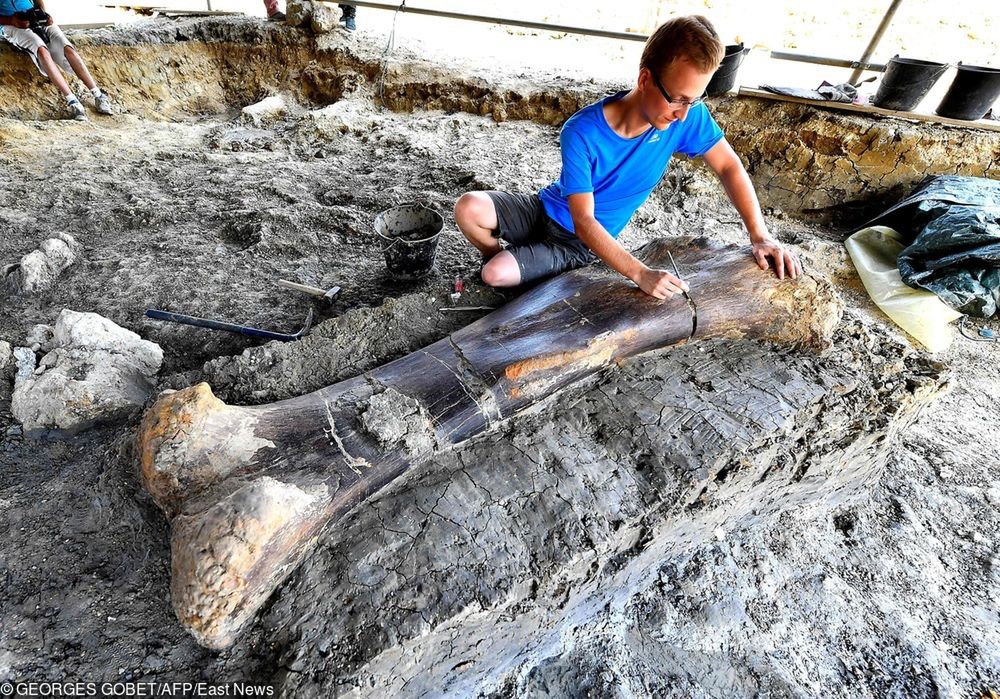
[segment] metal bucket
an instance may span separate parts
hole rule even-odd
[[[395,278],[403,280],[415,280],[425,276],[433,269],[439,237],[444,224],[443,217],[435,211],[421,204],[411,203],[396,206],[382,212],[374,219],[374,229],[380,240],[389,273]]]

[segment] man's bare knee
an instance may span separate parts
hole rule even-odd
[[[464,226],[468,228],[475,227],[485,228],[484,219],[488,218],[488,208],[493,205],[486,194],[479,192],[468,192],[459,197],[455,205],[455,214],[456,222],[460,227]]]
[[[483,282],[489,286],[499,288],[511,287],[519,285],[521,280],[520,271],[516,260],[510,252],[504,251],[494,256],[482,269],[481,275]]]

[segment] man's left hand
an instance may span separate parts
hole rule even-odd
[[[753,256],[762,270],[768,270],[768,257],[773,260],[776,274],[779,279],[784,279],[786,273],[792,280],[802,274],[802,266],[796,255],[782,245],[772,237],[768,236],[758,241],[754,241],[752,245]]]

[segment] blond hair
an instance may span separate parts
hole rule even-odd
[[[715,72],[723,58],[725,49],[716,31],[707,18],[699,15],[691,15],[672,18],[658,27],[645,44],[639,67],[649,69],[654,75],[658,75],[677,58],[687,59],[703,73]]]

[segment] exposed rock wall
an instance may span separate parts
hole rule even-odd
[[[901,446],[891,437],[942,384],[941,370],[850,315],[831,354],[821,359],[739,343],[694,347],[633,362],[584,392],[558,396],[546,412],[516,420],[495,444],[484,440],[444,456],[418,480],[384,497],[325,535],[320,550],[281,590],[238,649],[210,654],[188,638],[169,611],[165,522],[136,488],[131,425],[101,428],[72,442],[25,442],[8,434],[0,444],[0,580],[0,679],[250,679],[279,682],[287,696],[385,695],[528,696],[978,696],[1000,681],[996,612],[998,510],[995,373],[981,345],[955,343],[979,381],[938,400],[913,451],[913,430]],[[142,307],[171,302],[190,312],[286,328],[302,308],[266,287],[289,272],[344,285],[356,304],[389,293],[370,272],[376,252],[365,244],[369,220],[390,197],[425,197],[442,206],[462,189],[500,182],[528,188],[557,167],[553,128],[444,115],[380,115],[381,126],[343,127],[343,114],[326,114],[249,136],[242,122],[151,123],[245,106],[279,90],[321,105],[373,86],[380,47],[312,43],[308,35],[253,21],[216,20],[131,32],[90,32],[79,45],[132,116],[89,124],[0,123],[0,160],[10,173],[4,261],[20,259],[19,242],[64,219],[86,234],[88,258],[43,298],[19,299],[0,316],[7,328],[35,324],[38,305],[74,299],[163,339],[172,359],[232,354],[246,346],[226,337],[140,325]],[[454,274],[475,265],[452,238],[435,288],[320,328],[308,341],[213,362],[204,372],[226,389],[228,400],[250,403],[310,390],[434,341],[462,320],[435,312]],[[396,109],[458,108],[555,124],[604,87],[452,73],[396,53],[385,93]],[[837,155],[837,124],[857,135],[864,129],[836,114],[764,103],[756,128],[749,102],[729,100],[714,108],[755,170],[793,175],[783,145],[802,137],[807,175],[827,176],[815,152]],[[0,114],[17,118],[52,118],[60,104],[19,55],[0,43]],[[679,229],[667,208],[689,223],[705,201],[687,193],[670,201],[663,186],[638,218],[642,234]],[[983,155],[961,150],[972,131],[885,121],[912,136],[910,158],[943,139],[966,166]],[[764,203],[800,205],[808,191],[776,180]],[[17,361],[15,349],[0,380],[0,395]],[[756,141],[754,131],[773,127],[770,143]],[[874,150],[891,154],[889,137]],[[856,195],[831,188],[831,199]],[[462,164],[439,157],[461,152]],[[39,176],[51,186],[29,189]],[[64,160],[75,145],[83,157]]]
[[[955,174],[1000,179],[1000,132],[917,123],[899,119],[875,118],[756,98],[727,98],[716,106],[715,113],[735,149],[740,153],[766,203],[791,212],[826,215],[849,214],[857,207],[860,215],[902,195],[928,175]]]

